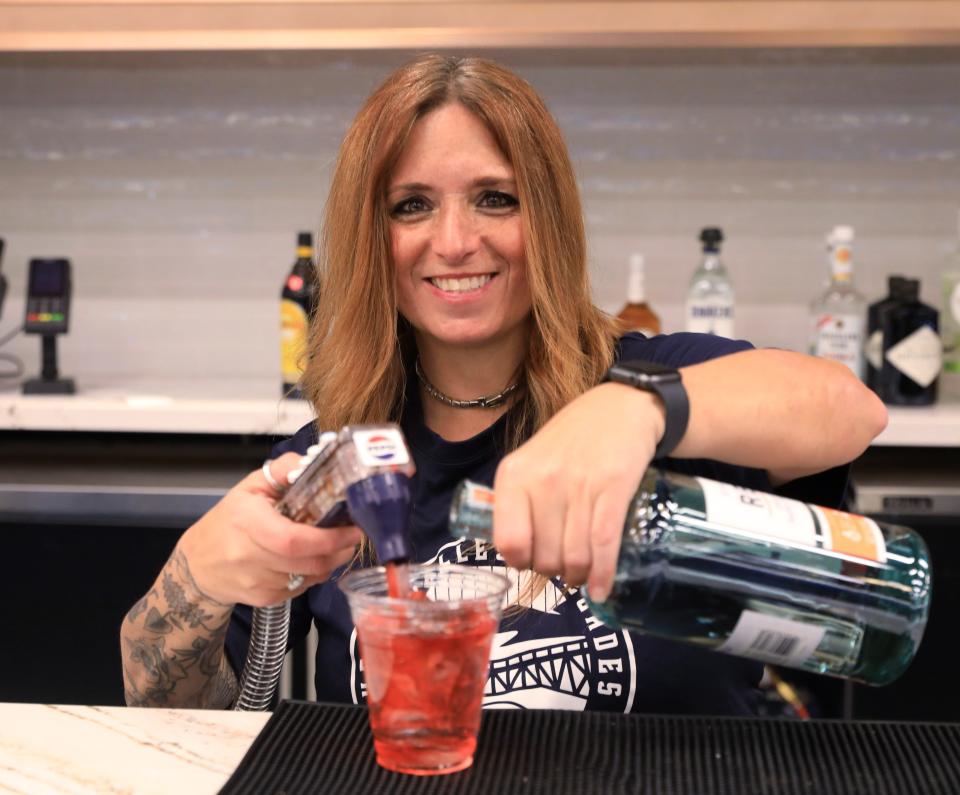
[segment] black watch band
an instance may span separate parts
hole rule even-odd
[[[654,454],[654,459],[664,458],[672,452],[682,439],[686,430],[689,418],[689,400],[678,370],[655,363],[638,360],[629,360],[616,363],[605,374],[603,382],[611,381],[628,385],[646,391],[652,392],[660,397],[665,409],[665,422],[664,431]]]

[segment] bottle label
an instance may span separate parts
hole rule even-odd
[[[832,273],[835,279],[839,281],[849,281],[852,275],[852,248],[849,244],[836,243],[833,249],[831,257]]]
[[[305,309],[298,303],[289,299],[282,299],[280,308],[281,328],[281,369],[284,383],[294,384],[298,382],[302,374],[303,356],[306,344],[308,320]]]
[[[733,306],[729,301],[722,299],[710,302],[702,299],[695,302],[690,300],[687,304],[686,317],[686,327],[689,332],[712,334],[729,338],[733,338],[733,321],[734,317]]]
[[[864,320],[861,315],[849,314],[831,314],[826,313],[816,316],[815,326],[813,351],[814,355],[842,363],[859,376],[861,375],[861,352],[863,348]]]
[[[851,556],[881,563],[886,563],[886,546],[881,530],[875,522],[867,517],[818,506],[810,505],[811,510],[817,518],[824,536],[824,548],[844,556]]]
[[[725,532],[762,541],[774,541],[791,546],[797,546],[832,552],[838,557],[855,557],[860,562],[884,563],[886,559],[886,546],[879,526],[869,518],[811,505],[795,500],[703,478],[696,478],[704,494],[707,523],[721,527]]]
[[[886,352],[885,357],[895,368],[921,386],[925,388],[932,384],[939,374],[942,366],[942,344],[939,336],[929,325],[924,325],[894,345]]]
[[[882,331],[878,329],[873,332],[870,336],[865,347],[865,355],[866,359],[873,368],[877,370],[882,369],[883,347],[883,336]]]
[[[727,653],[789,667],[798,667],[812,656],[825,634],[825,629],[802,622],[769,615],[750,610],[744,610],[729,637],[717,650]]]
[[[462,486],[464,490],[463,498],[466,503],[472,507],[492,510],[495,502],[495,494],[494,490],[471,481],[465,480]]]

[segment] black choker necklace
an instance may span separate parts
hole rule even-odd
[[[434,387],[426,377],[422,370],[419,357],[415,360],[415,371],[418,378],[430,396],[444,404],[456,408],[495,408],[503,404],[507,397],[517,390],[520,382],[515,382],[497,394],[477,398],[469,400],[460,400],[449,397]]]

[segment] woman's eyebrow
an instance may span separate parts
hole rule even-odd
[[[414,183],[405,183],[389,186],[388,190],[388,194],[399,192],[426,192],[431,190],[430,186],[424,183],[412,182]]]
[[[511,177],[486,176],[475,180],[473,184],[476,187],[495,187],[499,186],[514,187],[516,186],[516,181]]]
[[[478,178],[471,183],[471,186],[476,188],[499,187],[505,187],[516,188],[516,181],[512,177],[491,175]],[[425,183],[419,182],[410,182],[388,186],[387,195],[400,192],[428,192],[432,190],[431,186]]]

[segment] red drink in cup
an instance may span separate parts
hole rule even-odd
[[[410,596],[404,600],[388,597],[387,573],[383,568],[356,571],[345,576],[339,585],[347,595],[358,636],[366,684],[370,721],[378,763],[393,771],[423,775],[453,772],[467,768],[472,762],[480,720],[483,691],[488,676],[490,651],[508,582],[503,576],[488,571],[447,564],[409,566]]]

